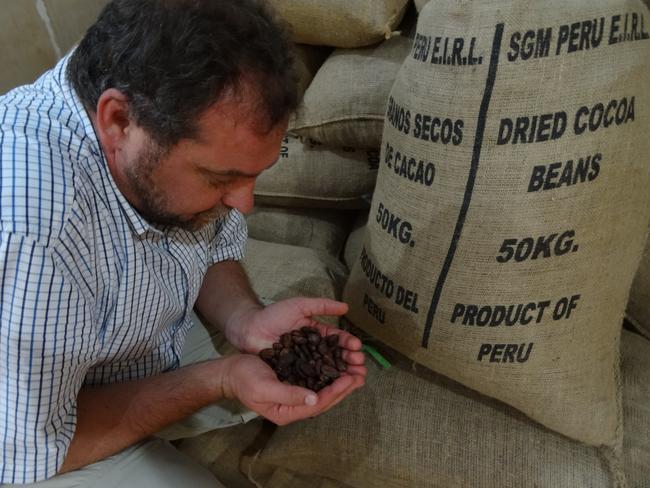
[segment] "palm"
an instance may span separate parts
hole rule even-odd
[[[231,382],[234,396],[252,410],[278,424],[284,424],[303,418],[311,417],[332,407],[356,389],[363,385],[367,371],[364,365],[365,356],[361,351],[361,341],[349,333],[333,327],[329,327],[314,320],[313,316],[341,315],[347,312],[347,305],[333,300],[313,298],[294,298],[275,303],[264,308],[252,309],[240,315],[227,326],[230,340],[243,351],[251,354],[240,355],[237,360],[238,367],[234,369],[234,377]],[[306,325],[317,327],[322,335],[335,334],[339,336],[339,344],[343,349],[342,358],[347,364],[347,371],[330,385],[319,391],[317,395],[304,388],[281,383],[277,378],[274,371],[259,358],[254,355],[262,349],[269,347],[284,333]],[[306,404],[306,399],[311,397],[316,404]]]
[[[238,325],[239,332],[241,339],[242,351],[256,353],[278,341],[279,336],[284,333],[307,325],[319,328],[322,334],[336,333],[343,336],[344,340],[351,336],[331,327],[325,326],[312,318],[316,315],[341,315],[347,311],[347,306],[340,302],[322,299],[295,298],[278,302],[256,311],[242,318],[242,323]],[[348,346],[344,344],[345,348],[359,349],[353,345]]]
[[[355,373],[343,375],[331,385],[318,392],[318,402],[314,405],[307,405],[304,401],[305,396],[313,393],[303,388],[280,383],[272,369],[261,360],[253,355],[241,355],[238,359],[238,365],[234,368],[233,389],[233,394],[247,407],[280,426],[301,419],[314,416],[333,407],[353,391],[363,385],[366,371],[364,366],[357,366],[352,368]]]
[[[246,338],[246,350],[253,352],[257,352],[262,349],[268,347],[273,343],[278,341],[279,336],[284,333],[301,327],[307,325],[315,326],[318,323],[310,317],[307,317],[289,301],[283,301],[271,305],[265,308],[259,315],[255,317],[254,323],[251,323]]]

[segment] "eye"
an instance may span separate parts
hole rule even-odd
[[[228,176],[210,176],[209,178],[208,176],[208,181],[211,186],[220,187],[230,184],[233,182],[233,178]]]

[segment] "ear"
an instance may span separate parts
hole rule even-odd
[[[97,103],[95,118],[95,126],[99,140],[106,153],[111,155],[124,149],[127,144],[135,126],[134,121],[130,118],[128,106],[128,99],[123,93],[116,89],[110,88],[103,92],[100,96]]]

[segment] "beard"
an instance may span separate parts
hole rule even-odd
[[[170,226],[193,232],[199,231],[208,224],[226,216],[231,208],[221,204],[205,211],[194,214],[190,218],[184,217],[171,211],[168,197],[162,193],[155,183],[152,176],[165,153],[162,149],[152,142],[138,154],[135,163],[127,166],[124,173],[128,183],[141,200],[138,209],[139,213],[150,223],[162,226]]]

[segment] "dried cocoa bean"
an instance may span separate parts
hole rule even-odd
[[[301,335],[299,336],[292,336],[293,338],[293,342],[296,344],[305,344],[307,343],[307,339],[303,336]]]
[[[347,369],[347,363],[341,359],[338,359],[335,361],[336,365],[336,369],[341,372],[345,372]]]
[[[327,354],[328,351],[329,353],[329,349],[327,341],[322,341],[318,344],[317,349],[317,351],[322,355]]]
[[[323,363],[331,367],[336,367],[336,365],[335,361],[330,354],[327,354],[322,357],[323,361]]]
[[[305,326],[281,335],[271,348],[264,349],[259,352],[259,356],[274,370],[279,380],[291,384],[311,389],[317,392],[330,384],[347,370],[347,365],[342,356],[343,349],[339,344],[339,335],[321,336],[319,330],[310,326]]]
[[[340,376],[340,372],[335,368],[333,368],[327,365],[323,365],[323,366],[321,370],[323,375],[324,375],[330,378],[335,379],[339,377]]]
[[[280,343],[282,344],[284,348],[290,348],[292,345],[292,339],[290,334],[283,334],[280,339]]]
[[[262,359],[266,362],[274,358],[275,351],[271,348],[267,348],[269,349],[265,349],[261,350],[259,354]]]

